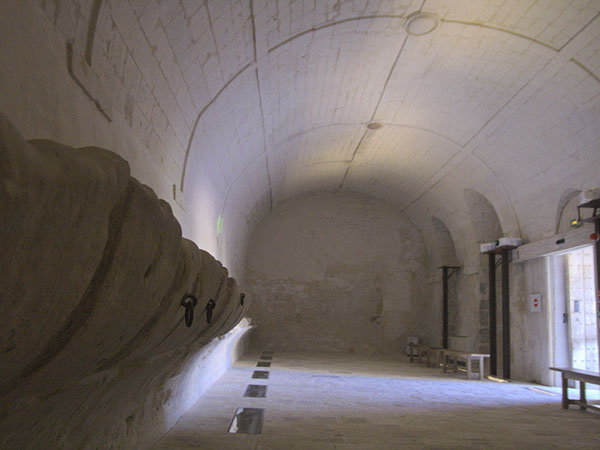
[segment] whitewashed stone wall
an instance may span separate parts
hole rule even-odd
[[[427,257],[422,237],[413,225],[390,205],[363,194],[340,193],[307,195],[283,203],[258,226],[248,250],[247,287],[254,300],[249,312],[257,326],[254,345],[280,350],[376,353],[398,353],[403,350],[408,335],[425,337],[422,328],[435,321],[427,281]]]

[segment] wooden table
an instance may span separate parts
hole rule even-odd
[[[576,404],[583,410],[588,409],[592,409],[600,411],[600,406],[587,403],[585,389],[586,383],[596,384],[600,385],[600,373],[570,368],[566,368],[550,367],[550,370],[561,372],[562,384],[562,409],[568,409],[570,404]],[[568,379],[576,380],[580,382],[580,399],[568,399]]]

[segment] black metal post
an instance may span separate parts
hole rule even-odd
[[[597,297],[597,302],[600,298],[600,240],[595,240],[596,268],[597,273],[596,276],[596,280],[598,292],[596,293]],[[600,218],[595,220],[595,231],[598,236],[600,236]]]
[[[442,328],[443,332],[443,343],[442,345],[444,349],[448,348],[448,266],[443,266],[443,301],[443,324]]]
[[[510,325],[509,296],[509,249],[504,248],[501,250],[502,264],[502,327],[503,349],[502,347],[503,359],[503,379],[510,379]]]
[[[497,375],[497,359],[496,330],[496,259],[494,253],[488,253],[489,262],[488,266],[489,270],[489,330],[490,354],[490,373],[493,377]]]

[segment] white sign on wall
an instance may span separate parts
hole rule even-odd
[[[542,295],[540,294],[530,294],[530,312],[541,312],[542,310]]]

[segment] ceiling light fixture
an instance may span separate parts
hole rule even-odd
[[[439,23],[439,19],[438,16],[432,13],[425,13],[417,11],[408,15],[404,24],[404,28],[408,34],[415,36],[421,36],[430,33],[436,29]]]
[[[374,122],[372,122],[368,124],[367,127],[369,130],[375,130],[380,129],[383,125],[380,123]]]

